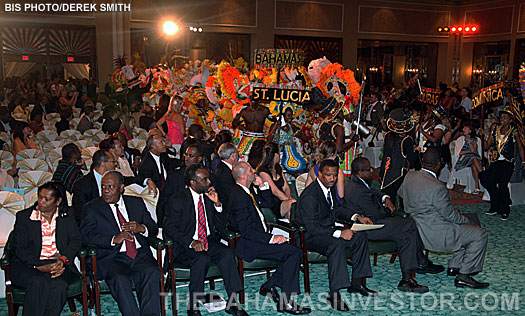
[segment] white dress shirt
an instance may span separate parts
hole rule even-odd
[[[122,197],[121,195],[119,201],[115,204],[117,204],[120,212],[124,218],[126,222],[129,222],[129,218],[127,210],[124,202]],[[120,231],[123,231],[120,227],[120,223],[118,219],[117,211],[114,203],[111,204],[108,204],[110,207],[118,227],[119,227]],[[126,252],[126,243],[124,242],[123,241],[120,250],[120,252]],[[138,250],[141,246],[139,242],[138,242],[136,238],[134,238],[134,242]],[[148,232],[147,228],[144,224],[145,232],[141,234],[145,237],[148,237]],[[116,236],[112,239],[111,245],[114,246],[115,244],[113,241]]]
[[[203,205],[205,214],[206,214],[206,209],[204,201],[204,197],[203,194],[199,194],[194,191],[192,190],[194,189],[189,188],[190,191],[193,199],[195,216],[196,222],[195,227],[195,231],[193,236],[193,240],[199,240],[198,232],[199,228],[199,217],[198,206],[199,198],[203,199],[202,200]],[[210,234],[210,231],[208,223],[207,214],[205,217],[206,222],[206,226],[207,236],[211,235]],[[219,207],[215,206],[216,212],[221,213],[222,211],[222,206]],[[191,243],[189,247],[191,248]]]
[[[164,175],[164,179],[168,178],[167,177],[167,174],[165,169],[163,165],[161,163],[160,156],[158,156],[150,152],[150,153],[154,160],[156,164],[160,175]]]

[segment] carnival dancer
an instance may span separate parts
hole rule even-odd
[[[400,107],[391,111],[386,125],[389,130],[385,135],[384,151],[380,169],[381,189],[385,194],[389,195],[395,206],[397,196],[397,192],[402,183],[405,176],[409,168],[415,164],[419,157],[414,148],[414,141],[409,133],[414,127],[414,123],[411,116]]]
[[[508,186],[514,168],[515,144],[516,142],[521,159],[523,162],[525,155],[522,137],[512,125],[513,119],[512,112],[507,108],[501,112],[499,118],[500,124],[492,124],[490,132],[485,141],[485,148],[491,148],[488,153],[490,165],[488,169],[480,173],[479,176],[482,186],[486,188],[490,195],[490,209],[485,213],[488,215],[500,214],[502,220],[508,220],[510,212],[510,206],[512,203]],[[521,168],[525,168],[525,163],[521,163]]]
[[[306,143],[309,143],[313,148],[311,140],[302,133],[299,127],[296,126],[293,122],[294,113],[291,104],[286,104],[283,117],[273,124],[268,135],[268,142],[273,141],[279,144],[281,155],[280,161],[283,168],[290,173],[301,173],[306,167],[307,162],[304,157],[301,156],[297,149],[295,138],[297,137]]]
[[[232,127],[236,129],[234,136],[234,145],[236,145],[241,158],[248,155],[250,148],[255,140],[260,139],[266,140],[266,135],[264,131],[265,122],[270,113],[269,109],[258,102],[254,101],[248,106],[242,109],[235,117],[232,123]]]

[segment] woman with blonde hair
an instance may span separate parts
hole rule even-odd
[[[183,100],[179,95],[175,95],[171,98],[169,107],[167,112],[158,120],[156,124],[157,128],[161,131],[166,138],[171,141],[172,145],[178,145],[182,144],[184,140],[185,130],[185,122],[183,116],[181,115],[182,105]],[[168,130],[167,134],[163,126],[166,122]]]

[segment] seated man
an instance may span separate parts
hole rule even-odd
[[[203,159],[202,155],[199,151],[198,145],[193,144],[188,147],[184,156],[184,166],[169,172],[166,181],[165,189],[161,191],[160,194],[156,209],[159,227],[163,227],[164,217],[166,215],[168,207],[167,203],[172,196],[180,191],[185,189],[186,186],[184,176],[185,170],[190,166],[194,164],[201,164]]]
[[[330,289],[327,301],[334,309],[341,311],[349,311],[338,290],[346,287],[350,293],[357,292],[364,296],[376,296],[377,292],[369,289],[362,284],[362,278],[371,276],[372,274],[369,257],[368,243],[366,233],[353,231],[342,227],[335,227],[335,221],[337,217],[347,221],[353,221],[357,220],[365,224],[371,223],[370,219],[353,212],[340,206],[335,198],[336,194],[334,187],[337,181],[339,166],[334,160],[325,159],[321,162],[317,179],[304,190],[298,201],[297,220],[305,225],[306,229],[305,238],[306,247],[310,250],[320,253],[328,257],[328,274]],[[352,283],[349,279],[347,267],[346,252],[347,247],[351,252],[352,258]]]
[[[423,155],[423,166],[421,170],[409,172],[399,190],[399,194],[403,199],[406,211],[415,221],[424,245],[426,249],[441,252],[455,252],[449,263],[448,275],[457,275],[454,282],[456,287],[467,287],[475,289],[487,288],[490,284],[479,282],[473,279],[472,275],[481,271],[487,247],[488,235],[485,229],[479,226],[479,221],[469,219],[453,208],[449,193],[444,184],[436,178],[441,167],[441,155],[437,149],[429,148]]]
[[[239,155],[235,146],[231,143],[225,143],[220,146],[218,150],[218,154],[221,160],[218,164],[215,170],[215,186],[221,202],[226,206],[228,205],[228,201],[230,194],[232,190],[235,185],[235,180],[233,179],[232,172],[233,165],[237,163],[239,159]],[[225,209],[222,215],[223,220],[222,221],[224,226],[226,226],[228,222],[227,215],[229,210]]]
[[[351,166],[353,174],[351,180],[346,182],[344,188],[344,199],[347,206],[358,213],[371,219],[374,224],[384,224],[384,228],[366,231],[369,240],[395,240],[397,244],[402,275],[402,279],[398,286],[399,291],[405,291],[421,293],[428,292],[428,288],[417,283],[412,277],[412,273],[415,269],[418,273],[439,273],[445,269],[441,266],[433,265],[424,255],[422,251],[423,246],[415,223],[412,219],[390,216],[395,209],[390,197],[370,188],[368,181],[371,181],[371,165],[367,158],[360,157],[353,160]]]
[[[260,289],[259,294],[269,297],[277,304],[277,310],[297,315],[311,313],[310,309],[299,306],[291,299],[291,295],[299,293],[299,266],[302,256],[301,250],[295,246],[288,244],[286,236],[273,234],[268,226],[261,210],[262,206],[271,207],[272,195],[267,183],[263,183],[260,177],[256,175],[254,170],[247,162],[238,162],[233,167],[232,173],[236,183],[232,190],[229,199],[230,225],[235,231],[240,231],[241,237],[237,244],[236,251],[237,256],[246,261],[250,262],[256,259],[263,259],[281,262],[276,271]],[[252,184],[261,190],[261,196],[257,195]],[[281,288],[281,294],[275,289],[276,285]]]
[[[215,233],[216,213],[222,212],[222,206],[209,178],[210,173],[203,164],[193,164],[185,169],[184,179],[188,188],[182,190],[172,196],[167,204],[167,215],[165,219],[165,233],[174,240],[175,244],[173,251],[173,255],[176,261],[190,268],[190,283],[189,287],[190,297],[188,308],[188,315],[201,315],[196,299],[202,298],[204,294],[204,282],[210,263],[216,263],[224,279],[226,290],[230,298],[226,312],[233,315],[247,315],[237,303],[236,294],[243,289],[238,273],[233,249],[227,248],[220,241],[220,237]]]
[[[62,155],[62,159],[58,163],[57,167],[53,176],[53,181],[55,181],[63,184],[68,192],[72,194],[74,183],[83,176],[82,169],[86,169],[85,164],[81,157],[81,152],[79,148],[73,143],[69,143],[62,147],[61,151]]]
[[[146,151],[145,152],[143,159],[138,170],[139,176],[152,179],[160,190],[164,189],[166,183],[167,175],[169,171],[181,166],[180,160],[176,159],[170,158],[167,153],[166,139],[159,135],[148,136],[146,147],[150,150]]]
[[[160,315],[160,271],[148,245],[147,236],[157,236],[158,229],[142,199],[129,196],[123,196],[124,188],[124,178],[118,171],[107,171],[101,179],[102,197],[94,200],[86,205],[80,228],[83,244],[98,247],[96,279],[106,280],[111,292],[118,304],[121,314],[125,316],[148,315]],[[132,285],[136,288],[137,296],[140,306],[140,311],[133,294]]]

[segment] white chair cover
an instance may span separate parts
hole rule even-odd
[[[50,128],[46,126],[46,129],[36,134],[36,138],[40,143],[44,144],[47,142],[55,141],[59,138],[57,132],[56,134],[56,129],[55,131]],[[54,123],[52,126],[54,127]]]
[[[38,170],[45,171],[50,171],[49,165],[48,165],[46,161],[45,161],[41,159],[34,158],[30,159],[25,159],[17,162],[17,168],[19,168],[19,174],[25,173],[25,172]]]
[[[60,133],[60,138],[68,140],[66,139],[72,140],[74,141],[79,140],[82,135],[81,134],[78,130],[68,129],[70,130],[65,130]]]
[[[55,160],[54,160],[50,163],[51,171],[54,174],[58,165],[58,164],[60,160],[60,158]]]
[[[43,150],[46,155],[48,155],[50,151],[51,151],[54,149],[61,149],[61,148],[64,144],[64,142],[60,140],[55,140],[57,141],[49,141],[44,143],[43,146]]]
[[[296,178],[295,183],[296,187],[297,195],[300,196],[306,186],[306,182],[308,174],[309,173],[303,173]]]
[[[128,141],[128,147],[140,150],[142,152],[146,145],[146,141],[142,139],[135,138]]]
[[[4,247],[10,233],[13,229],[16,217],[15,217],[17,212],[23,210],[25,205],[23,196],[19,194],[12,192],[4,191],[0,191],[0,247]]]
[[[9,145],[11,144],[11,140],[9,136],[6,132],[0,132],[0,139],[9,144]]]
[[[45,160],[45,155],[41,150],[35,149],[26,149],[18,152],[16,156],[16,159],[18,162],[23,160],[26,159],[36,158],[40,159]]]
[[[98,149],[97,147],[85,147],[87,148],[82,148],[81,151],[82,157],[84,160],[85,161],[88,159],[92,159],[92,158],[94,154]]]
[[[93,142],[94,144],[98,144],[101,140],[105,138],[107,136],[99,129],[89,129],[84,132],[83,139],[89,140]]]
[[[143,199],[145,203],[146,207],[150,213],[151,216],[155,222],[157,222],[156,207],[158,199],[160,192],[158,192],[155,198],[153,194],[149,194],[149,187],[142,187],[137,184],[133,184],[126,187],[125,186],[125,190],[124,195],[139,197]]]
[[[13,167],[14,157],[12,153],[7,151],[1,150],[0,151],[0,160],[1,168],[6,169],[10,169]]]
[[[0,168],[0,190],[1,190],[5,187],[11,188],[15,188],[15,183],[13,177],[8,174],[6,169]]]
[[[62,148],[58,148],[51,150],[48,154],[48,160],[49,164],[53,165],[56,162],[54,161],[58,161],[62,158],[61,149]]]
[[[50,172],[37,170],[38,171],[29,171],[20,175],[19,178],[19,188],[24,189],[26,194],[37,188],[41,185],[47,182],[52,180],[52,175]]]
[[[78,140],[74,142],[79,148],[80,149],[86,148],[89,147],[95,147],[95,145],[91,140],[87,140],[85,139],[83,140]]]
[[[33,193],[27,194],[24,196],[25,208],[27,208],[33,205],[34,205],[35,202],[37,202],[38,196],[38,192],[39,191],[35,190],[31,192]]]
[[[48,113],[46,116],[46,120],[53,120],[57,119],[60,120],[60,114],[58,113]]]
[[[142,139],[143,140],[147,140],[148,136],[148,132],[144,129],[140,128],[135,128],[133,132],[134,136],[134,138]]]

